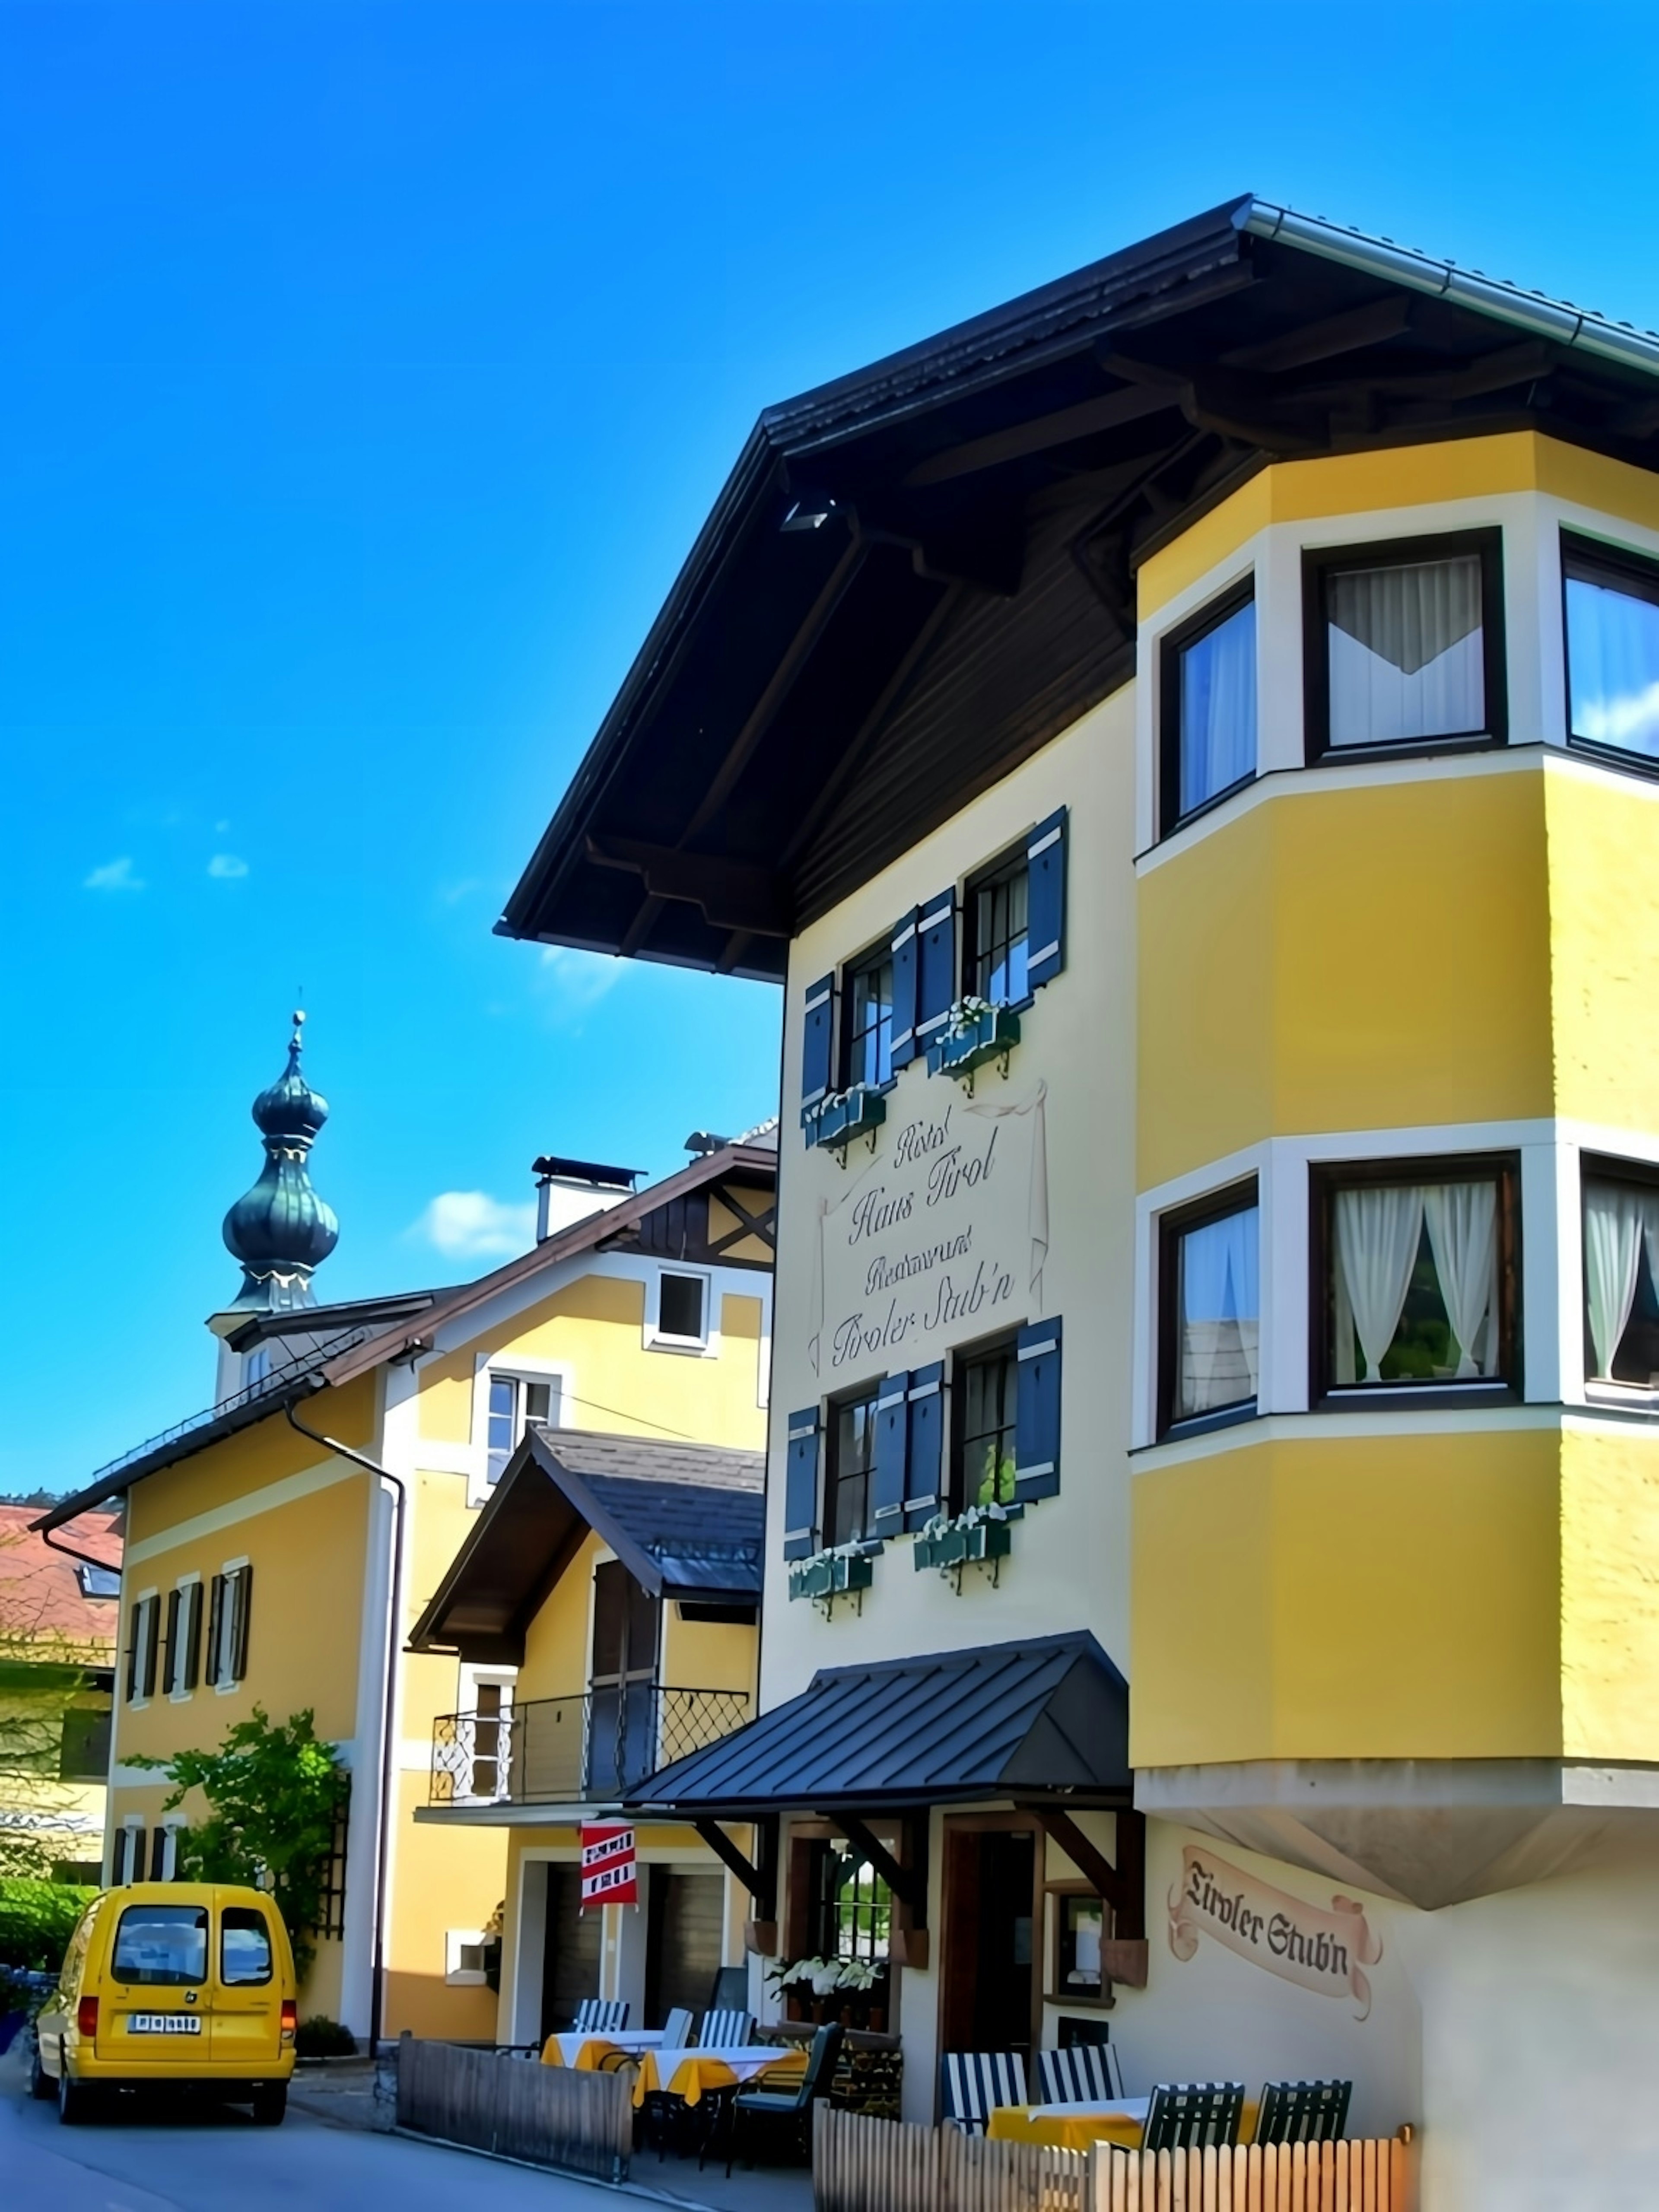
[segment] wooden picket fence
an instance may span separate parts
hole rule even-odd
[[[928,2129],[839,2112],[822,2104],[815,2108],[813,2160],[815,2212],[1411,2212],[1409,2154],[1407,2141],[1369,2139],[1323,2144],[1148,2153],[1097,2144],[1087,2154],[963,2135],[953,2128]]]
[[[585,2072],[478,2049],[405,2037],[400,2039],[397,2075],[397,2123],[399,2128],[532,2163],[550,2166],[608,2181],[626,2179],[633,2143],[632,2072]]]

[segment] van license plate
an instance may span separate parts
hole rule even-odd
[[[198,2014],[183,2013],[133,2013],[128,2016],[129,2033],[137,2035],[198,2035],[201,2030],[201,2020]]]

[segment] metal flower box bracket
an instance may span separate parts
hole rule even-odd
[[[913,1547],[913,1563],[916,1571],[935,1569],[952,1580],[959,1595],[963,1570],[969,1565],[990,1568],[993,1589],[999,1583],[1000,1561],[1012,1552],[1012,1521],[1001,1520],[970,1523],[953,1522],[933,1534],[919,1534]]]
[[[989,1007],[965,1020],[953,1018],[927,1050],[929,1073],[944,1073],[965,1083],[971,1097],[976,1072],[993,1061],[1001,1061],[1000,1073],[1007,1078],[1009,1054],[1020,1039],[1020,1017],[1007,1007]]]
[[[856,1610],[861,1613],[863,1593],[872,1586],[874,1555],[823,1553],[790,1565],[788,1584],[790,1600],[806,1599],[822,1606],[827,1617],[831,1616],[837,1599],[851,1597],[856,1601]]]
[[[873,1153],[876,1131],[885,1120],[885,1096],[878,1090],[858,1084],[843,1093],[832,1094],[802,1112],[802,1124],[809,1146],[836,1150],[844,1168],[848,1148],[860,1138],[867,1138]]]

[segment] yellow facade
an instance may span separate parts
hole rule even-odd
[[[531,1274],[509,1299],[492,1298],[487,1328],[461,1318],[439,1332],[434,1352],[410,1366],[382,1365],[305,1401],[299,1419],[388,1467],[404,1482],[407,1500],[395,1724],[394,1806],[388,1869],[384,2030],[489,2040],[495,2032],[495,1993],[447,1976],[447,1932],[484,1929],[508,1896],[508,1838],[501,1828],[417,1823],[428,1800],[434,1721],[476,1701],[455,1660],[400,1650],[474,1524],[482,1500],[487,1368],[557,1373],[562,1425],[761,1449],[764,1437],[764,1276],[716,1276],[710,1348],[703,1354],[656,1350],[647,1342],[644,1268],[607,1268],[579,1257],[559,1265],[553,1286]],[[319,1735],[342,1746],[355,1771],[379,1741],[389,1493],[370,1472],[303,1437],[278,1413],[135,1484],[131,1498],[126,1599],[197,1572],[205,1580],[234,1559],[252,1562],[253,1597],[246,1677],[233,1689],[118,1705],[111,1827],[137,1816],[150,1832],[159,1821],[166,1781],[142,1778],[130,1761],[215,1744],[258,1704],[275,1721],[311,1707]],[[561,1580],[514,1697],[579,1695],[587,1689],[589,1557]],[[668,1607],[663,1679],[753,1690],[755,1632],[680,1622]],[[371,1856],[349,1861],[346,1938],[320,1942],[301,2009],[347,2018],[363,1980],[367,1933],[352,1944],[353,1887],[372,1887]],[[354,1795],[373,1801],[377,1773],[355,1774]]]

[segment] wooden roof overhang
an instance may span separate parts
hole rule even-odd
[[[496,927],[503,933],[776,981],[790,937],[1127,679],[1133,671],[1138,562],[1267,462],[1528,427],[1652,468],[1659,426],[1659,341],[1248,198],[1213,210],[868,368],[763,413],[638,657]]]

